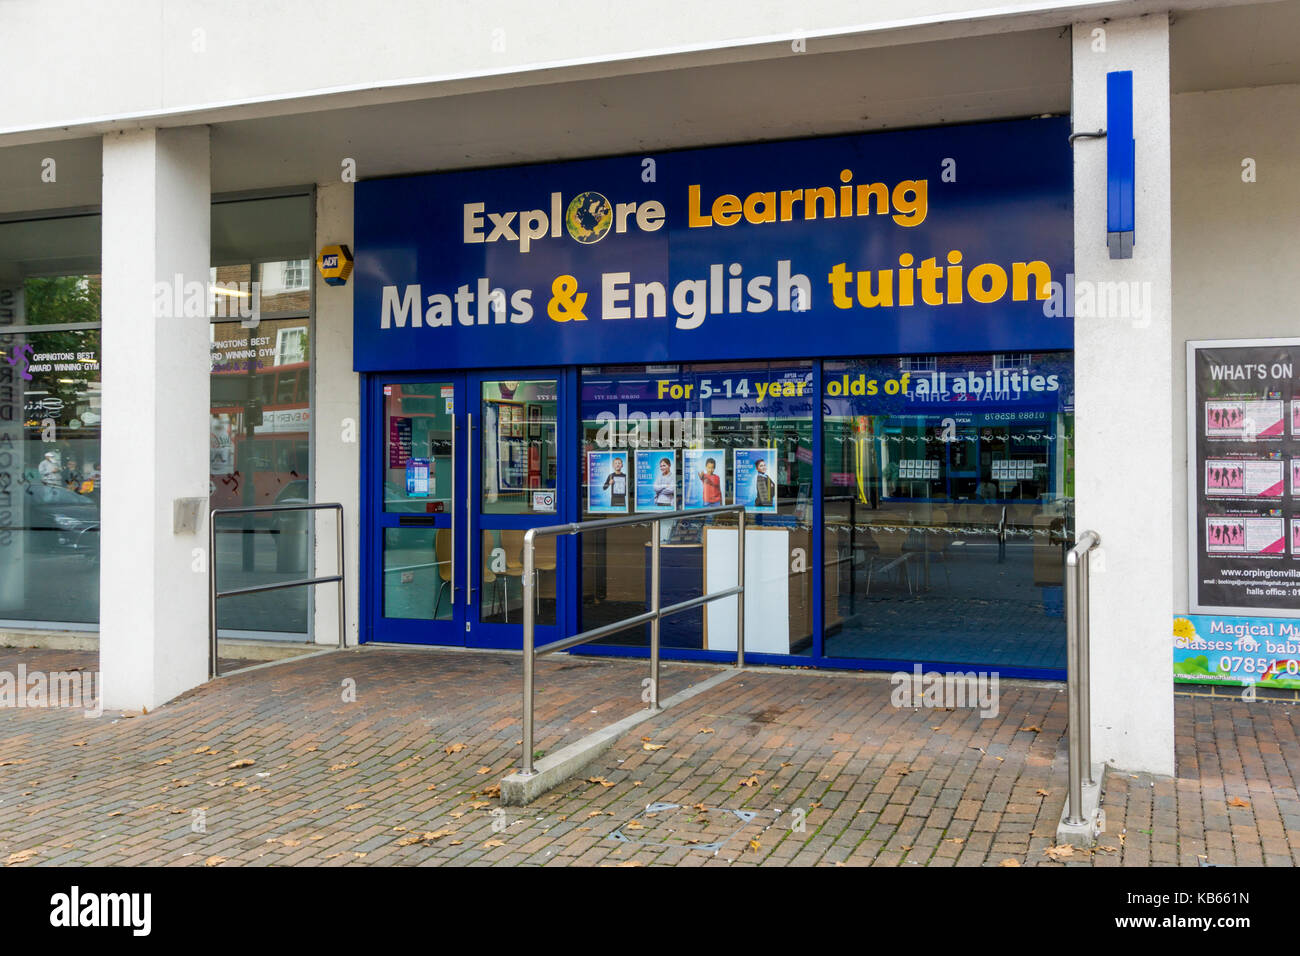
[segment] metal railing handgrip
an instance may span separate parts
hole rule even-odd
[[[211,678],[221,677],[218,653],[217,600],[223,597],[260,593],[297,587],[338,582],[339,648],[346,647],[346,603],[344,513],[342,504],[325,502],[288,505],[265,505],[210,509],[208,529],[208,554],[209,602],[208,615],[209,637],[209,673]],[[317,511],[326,509],[336,511],[336,562],[337,574],[222,591],[218,591],[216,577],[216,523],[220,516],[240,514],[277,513],[299,511]]]
[[[649,707],[659,710],[659,644],[662,618],[727,597],[737,597],[737,667],[744,667],[744,587],[745,505],[733,505],[697,509],[682,509],[650,516],[638,515],[530,528],[525,531],[522,549],[523,626],[522,653],[523,659],[522,776],[531,776],[533,772],[535,665],[538,657],[591,641],[642,623],[651,624],[650,670],[651,681]],[[651,551],[651,606],[649,611],[554,642],[539,649],[535,643],[535,550],[537,537],[575,534],[634,524],[650,524],[652,528]],[[737,585],[663,608],[660,599],[660,525],[663,520],[686,518],[695,519],[730,513],[737,514]]]

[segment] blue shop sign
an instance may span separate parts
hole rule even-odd
[[[355,369],[365,371],[919,353],[1071,349],[1072,321],[1060,290],[1072,268],[1072,171],[1067,117],[701,149],[361,182],[356,189]]]

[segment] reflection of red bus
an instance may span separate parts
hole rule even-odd
[[[212,373],[210,498],[212,507],[231,507],[246,504],[265,505],[305,497],[309,470],[310,394],[310,363],[303,362],[262,368],[251,373],[245,369],[216,370]],[[253,426],[251,437],[246,426],[248,398],[261,407],[261,423]],[[253,481],[253,499],[248,501],[246,481]]]

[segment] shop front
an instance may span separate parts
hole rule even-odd
[[[523,536],[528,527],[644,513],[647,524],[540,541],[536,595],[539,643],[637,614],[648,608],[650,535],[660,534],[665,604],[724,587],[735,577],[735,517],[690,518],[689,511],[732,503],[746,507],[746,654],[756,662],[825,667],[985,666],[1008,676],[1062,677],[1066,652],[1060,566],[1073,532],[1073,318],[1059,305],[1073,261],[1069,120],[1043,119],[758,144],[360,182],[357,188],[354,365],[362,374],[362,640],[514,649],[521,645]],[[735,653],[735,605],[721,602],[664,622],[664,656],[725,661]],[[602,654],[645,654],[646,634],[634,628],[582,650]]]

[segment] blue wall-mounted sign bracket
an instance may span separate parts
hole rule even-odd
[[[1132,259],[1135,238],[1135,142],[1133,134],[1133,82],[1132,71],[1112,71],[1107,74],[1107,240],[1110,259]]]

